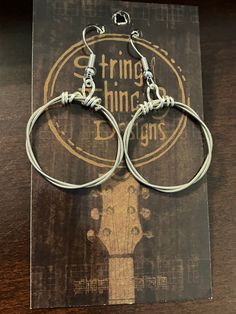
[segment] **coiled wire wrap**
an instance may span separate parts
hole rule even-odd
[[[147,94],[148,98],[148,102],[144,102],[144,104],[140,104],[138,109],[128,124],[125,130],[123,138],[124,150],[125,157],[127,166],[129,170],[134,176],[137,180],[145,185],[161,192],[172,193],[179,192],[186,189],[200,180],[206,173],[210,165],[212,157],[213,143],[212,137],[210,132],[207,126],[201,119],[197,113],[190,107],[185,104],[176,101],[171,97],[167,96],[161,97],[158,90],[157,86],[154,86],[158,99],[151,99],[150,94],[150,89],[153,89],[153,87],[149,88]],[[185,112],[194,118],[200,125],[203,131],[206,141],[208,148],[208,153],[201,167],[194,177],[191,180],[184,184],[172,186],[161,186],[153,184],[147,181],[137,170],[134,166],[130,158],[128,153],[129,145],[129,141],[132,129],[136,120],[141,116],[146,114],[150,111],[154,110],[158,110],[165,107],[175,107],[180,110]]]
[[[95,88],[93,81],[92,88],[90,93],[86,96],[85,89],[85,84],[82,88],[82,93],[78,91],[70,94],[68,92],[64,92],[59,96],[51,100],[47,103],[39,108],[33,113],[28,121],[26,129],[26,151],[29,159],[34,168],[46,179],[53,184],[58,187],[66,189],[73,189],[88,188],[96,186],[101,184],[111,177],[114,172],[119,165],[122,160],[124,152],[123,147],[123,143],[119,128],[117,123],[113,116],[105,107],[101,105],[101,99],[93,95]],[[47,110],[54,105],[60,102],[65,105],[74,101],[79,102],[85,106],[93,108],[96,111],[100,110],[110,123],[115,130],[117,135],[117,153],[114,165],[112,167],[109,171],[98,178],[87,183],[81,184],[73,184],[59,180],[55,178],[50,176],[44,172],[37,161],[31,146],[30,135],[35,124],[39,117]]]

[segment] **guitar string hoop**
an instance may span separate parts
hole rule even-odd
[[[28,121],[26,129],[26,149],[27,155],[33,167],[47,180],[55,186],[66,189],[77,189],[94,187],[101,184],[111,177],[123,159],[124,150],[123,149],[123,143],[118,124],[113,116],[105,107],[101,105],[101,98],[94,96],[95,88],[95,84],[93,78],[96,73],[95,67],[94,67],[96,56],[86,42],[86,34],[89,29],[95,28],[99,34],[103,34],[105,32],[104,27],[100,27],[97,25],[88,25],[83,31],[83,40],[90,53],[88,65],[85,70],[81,92],[77,91],[73,93],[64,92],[37,109],[31,116]],[[79,103],[83,106],[92,108],[93,110],[101,112],[115,130],[117,137],[117,152],[114,164],[106,173],[95,179],[89,182],[81,184],[73,184],[59,180],[49,175],[43,171],[38,162],[32,148],[30,137],[34,126],[40,116],[46,111],[56,104],[61,103],[66,105],[74,102]],[[87,93],[88,88],[91,90]]]
[[[129,170],[134,176],[138,181],[145,185],[158,191],[166,193],[172,193],[179,192],[188,188],[203,178],[207,171],[210,165],[212,157],[213,143],[212,135],[210,131],[206,125],[197,113],[190,107],[183,103],[176,101],[170,96],[161,96],[159,92],[159,88],[157,84],[153,81],[153,75],[149,67],[147,60],[140,52],[135,45],[133,39],[138,39],[140,36],[140,32],[136,30],[131,33],[130,38],[130,42],[132,46],[139,56],[140,56],[143,67],[143,73],[147,86],[146,92],[147,100],[142,104],[140,104],[138,109],[132,118],[129,122],[125,130],[123,138],[124,150],[125,157],[127,166]],[[165,107],[174,107],[192,117],[200,126],[203,132],[208,148],[208,152],[200,168],[193,178],[186,183],[178,185],[170,186],[162,186],[151,183],[147,180],[138,172],[130,158],[129,153],[129,141],[132,130],[134,125],[138,118],[149,113],[150,111],[155,110],[159,110]],[[151,91],[154,92],[154,99],[151,95]]]

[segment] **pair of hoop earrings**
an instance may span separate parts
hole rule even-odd
[[[86,34],[89,29],[95,29],[100,35],[105,32],[104,26],[100,27],[97,25],[89,25],[84,29],[82,34],[84,43],[90,54],[88,64],[85,70],[81,92],[77,91],[73,93],[64,92],[59,96],[51,100],[47,103],[36,110],[31,116],[27,124],[26,131],[26,151],[29,159],[34,168],[46,179],[53,184],[58,187],[66,189],[71,189],[90,188],[101,184],[111,177],[125,156],[127,166],[129,170],[139,182],[158,191],[165,192],[179,192],[189,187],[199,181],[206,173],[210,165],[212,156],[213,142],[211,134],[208,128],[195,111],[185,104],[175,101],[171,96],[160,96],[159,89],[153,78],[153,75],[150,69],[146,58],[139,52],[134,43],[133,39],[138,39],[140,36],[140,32],[136,30],[131,33],[130,38],[130,42],[133,48],[140,57],[143,69],[143,74],[147,87],[147,100],[140,104],[136,112],[126,127],[122,140],[118,124],[113,116],[101,103],[101,98],[94,96],[95,86],[93,78],[96,74],[96,70],[94,66],[95,62],[96,56],[86,42]],[[96,111],[100,111],[105,117],[115,130],[117,138],[117,149],[116,158],[113,166],[109,171],[93,181],[79,185],[61,181],[45,173],[40,166],[32,149],[30,138],[31,133],[34,126],[39,117],[48,109],[58,103],[65,105],[73,102],[77,102],[84,106],[89,107]],[[129,156],[129,141],[132,129],[137,119],[153,110],[158,110],[166,107],[175,107],[191,116],[195,121],[199,123],[205,137],[208,148],[208,153],[201,167],[195,176],[191,180],[184,184],[173,186],[161,186],[150,183],[140,174],[134,166]],[[85,93],[87,88],[91,89],[89,93]],[[155,94],[154,98],[150,95]]]

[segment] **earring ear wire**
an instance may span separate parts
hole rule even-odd
[[[91,83],[92,77],[96,75],[96,68],[94,67],[96,58],[96,56],[93,52],[91,48],[89,46],[86,39],[86,36],[89,30],[94,29],[96,30],[98,34],[104,34],[105,32],[105,28],[104,26],[100,26],[96,24],[90,24],[83,29],[82,36],[84,44],[88,50],[90,54],[87,67],[85,69],[84,77],[84,81],[86,85],[86,87],[91,87]]]
[[[133,39],[138,39],[142,37],[143,36],[141,31],[137,29],[135,30],[133,30],[130,35],[130,42],[133,48],[139,56],[140,57],[143,69],[143,74],[148,86],[154,84],[153,77],[153,75],[146,57],[139,51],[135,44]]]
[[[111,177],[121,162],[124,154],[123,143],[118,124],[114,117],[105,107],[101,105],[102,99],[94,95],[95,89],[95,85],[93,78],[96,72],[94,65],[96,56],[86,41],[87,32],[91,29],[95,29],[99,34],[103,34],[105,30],[104,26],[101,27],[97,25],[89,25],[83,29],[82,35],[83,40],[86,47],[90,53],[88,64],[85,70],[81,92],[77,91],[73,93],[63,92],[59,95],[34,111],[28,121],[26,128],[26,149],[27,155],[33,167],[48,181],[58,187],[66,189],[71,189],[90,188],[101,184]],[[43,171],[36,158],[32,148],[30,136],[34,126],[39,117],[46,111],[58,103],[65,105],[72,103],[79,103],[83,106],[89,107],[95,111],[100,111],[108,121],[114,129],[117,136],[117,154],[114,163],[108,171],[99,177],[89,182],[81,184],[75,184],[59,180],[49,175]],[[88,94],[87,92],[87,88],[91,88]]]
[[[139,107],[128,124],[125,130],[123,138],[124,152],[127,166],[129,170],[138,181],[145,185],[161,192],[169,193],[173,193],[181,191],[186,189],[200,180],[206,173],[210,165],[212,157],[213,143],[212,137],[210,132],[208,128],[205,123],[201,120],[200,116],[190,107],[180,102],[176,101],[168,95],[161,97],[158,85],[154,82],[153,75],[149,67],[147,59],[141,53],[137,48],[135,44],[133,39],[140,39],[140,31],[135,30],[131,32],[130,38],[130,42],[132,46],[140,58],[142,63],[144,76],[148,85],[147,90],[147,100],[143,104],[139,104]],[[129,142],[133,126],[138,118],[148,113],[153,110],[158,110],[165,107],[175,107],[181,111],[182,111],[193,117],[196,122],[199,123],[205,137],[208,148],[208,153],[203,163],[199,170],[191,180],[186,183],[180,185],[172,186],[161,186],[153,184],[149,182],[138,172],[129,156]],[[156,98],[153,99],[151,96],[151,91],[155,93]]]

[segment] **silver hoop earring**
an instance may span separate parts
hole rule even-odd
[[[140,32],[135,30],[131,34],[130,38],[130,42],[136,53],[140,56],[143,68],[143,73],[147,86],[147,101],[144,102],[144,104],[140,104],[138,109],[128,124],[125,130],[123,138],[125,158],[128,169],[133,174],[136,179],[145,185],[159,191],[168,193],[172,193],[181,191],[186,189],[200,180],[206,173],[210,165],[212,157],[213,143],[212,137],[210,132],[208,128],[205,123],[201,120],[200,116],[191,108],[185,104],[174,100],[171,96],[165,96],[161,97],[159,92],[159,88],[155,82],[154,83],[153,75],[150,69],[146,58],[139,52],[134,43],[133,39],[138,39],[140,36]],[[205,137],[208,148],[208,153],[201,167],[195,176],[191,180],[184,184],[172,186],[161,186],[153,184],[147,181],[137,170],[134,166],[129,156],[128,149],[129,151],[129,141],[132,129],[136,120],[143,115],[145,115],[150,111],[154,110],[158,110],[165,107],[174,107],[186,113],[192,117],[195,121],[199,123]],[[151,92],[155,93],[155,100],[151,96]]]
[[[82,88],[81,92],[77,91],[73,93],[64,92],[60,95],[37,109],[31,116],[28,121],[26,129],[26,151],[29,159],[34,168],[46,179],[53,184],[58,187],[66,189],[76,189],[93,187],[101,184],[111,177],[114,172],[119,165],[123,157],[124,150],[123,149],[123,142],[117,122],[113,116],[105,107],[101,105],[101,98],[94,96],[95,86],[93,78],[96,72],[94,65],[96,56],[86,42],[86,34],[89,29],[95,29],[99,34],[103,34],[105,31],[104,26],[100,27],[96,25],[88,25],[83,31],[83,40],[86,47],[90,53],[88,64],[85,70]],[[117,152],[114,164],[109,171],[98,178],[90,182],[78,185],[79,184],[73,184],[59,180],[45,173],[40,166],[31,147],[30,135],[35,124],[39,117],[46,111],[58,103],[65,105],[73,102],[78,103],[82,105],[93,109],[102,113],[115,130],[117,137]],[[86,94],[86,88],[90,88],[90,92]]]

